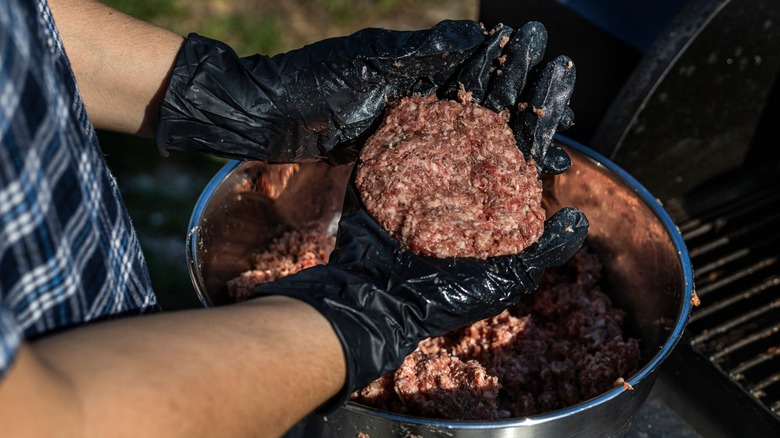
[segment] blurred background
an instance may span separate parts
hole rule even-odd
[[[225,0],[100,0],[128,14],[169,29],[183,36],[193,32],[228,43],[242,56],[260,53],[271,55],[291,50],[327,37],[345,35],[365,27],[381,27],[397,29],[427,28],[444,19],[478,18],[478,0]],[[167,310],[199,306],[187,272],[185,256],[185,239],[190,215],[201,191],[226,160],[203,155],[172,152],[168,158],[160,158],[152,141],[106,132],[99,132],[100,141],[132,217],[148,262],[154,287],[163,308]]]

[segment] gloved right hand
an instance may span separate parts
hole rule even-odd
[[[327,265],[316,266],[255,289],[254,296],[284,295],[302,300],[310,304],[328,319],[341,341],[347,367],[347,381],[341,393],[321,409],[325,411],[335,408],[347,400],[351,393],[399,366],[407,355],[414,351],[419,341],[494,315],[517,303],[521,296],[536,289],[544,269],[564,263],[578,250],[587,235],[588,221],[578,209],[562,209],[546,221],[543,236],[521,254],[483,259],[470,258],[442,259],[418,255],[406,250],[366,212],[353,179],[349,184],[338,232],[336,246]]]
[[[510,122],[518,146],[527,158],[532,157],[541,173],[556,174],[564,172],[572,163],[564,150],[552,141],[556,132],[567,129],[573,125],[574,114],[569,104],[576,78],[576,72],[573,61],[564,55],[559,55],[539,70],[536,66],[543,57],[547,40],[547,32],[540,22],[529,22],[516,31],[508,26],[500,25],[493,29],[483,45],[449,81],[448,86],[439,89],[437,93],[439,97],[455,99],[460,88],[471,93],[473,101],[496,112],[508,111],[511,116]]]

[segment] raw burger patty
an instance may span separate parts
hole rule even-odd
[[[519,253],[542,235],[545,213],[541,205],[542,187],[533,159],[526,160],[516,145],[513,134],[503,116],[470,102],[467,92],[461,102],[438,100],[433,96],[404,98],[393,105],[379,129],[367,142],[361,152],[356,178],[356,184],[367,211],[394,237],[410,250],[419,254],[443,258],[456,257],[487,257]]]

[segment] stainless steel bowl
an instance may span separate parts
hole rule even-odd
[[[298,425],[290,432],[290,436],[356,437],[361,431],[371,437],[399,436],[442,437],[565,437],[620,436],[630,427],[631,421],[653,386],[658,368],[677,344],[688,320],[693,284],[692,269],[684,243],[674,223],[658,201],[633,178],[613,163],[589,149],[563,137],[558,138],[572,158],[573,164],[568,172],[545,180],[545,203],[548,213],[565,206],[574,206],[584,211],[591,223],[588,244],[603,260],[607,290],[616,306],[627,311],[627,330],[641,340],[643,367],[628,380],[635,390],[613,389],[595,398],[565,409],[534,416],[497,421],[445,421],[391,414],[349,402],[326,418],[312,417]],[[276,167],[259,163],[234,161],[227,164],[213,179],[201,196],[191,217],[187,256],[193,282],[204,307],[230,303],[225,282],[249,268],[249,255],[285,229],[313,220],[332,221],[340,209],[344,187],[350,171],[348,166],[333,168],[323,164],[305,164],[284,184],[273,178]],[[246,180],[269,174],[273,197],[246,190]]]

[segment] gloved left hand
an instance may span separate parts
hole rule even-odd
[[[299,49],[271,57],[259,55],[241,58],[226,44],[191,33],[179,52],[160,110],[156,139],[161,154],[166,156],[169,149],[205,151],[220,156],[277,163],[323,160],[333,163],[346,163],[355,159],[363,142],[378,125],[388,101],[414,93],[425,95],[435,91],[441,98],[455,98],[455,91],[462,83],[474,96],[476,101],[496,111],[526,103],[530,109],[512,122],[519,146],[527,156],[532,155],[543,173],[560,173],[568,167],[568,159],[551,141],[554,133],[570,125],[573,114],[568,104],[574,82],[573,69],[562,68],[559,58],[545,68],[535,86],[526,90],[525,85],[544,53],[547,40],[546,29],[539,23],[532,22],[515,31],[508,26],[499,26],[487,32],[477,21],[442,21],[431,29],[416,31],[365,29],[349,36],[327,39]],[[538,117],[532,108],[544,108],[546,116]]]
[[[194,34],[189,35],[177,57],[166,93],[161,104],[156,139],[161,154],[166,155],[168,149],[199,150],[226,157],[255,159],[271,163],[324,160],[334,163],[352,162],[357,156],[358,140],[366,136],[384,110],[387,101],[407,94],[412,89],[426,94],[442,85],[485,41],[485,31],[476,21],[443,21],[430,29],[418,31],[394,31],[379,29],[365,29],[346,37],[326,39],[293,51],[271,57],[259,55],[241,58],[226,44]]]

